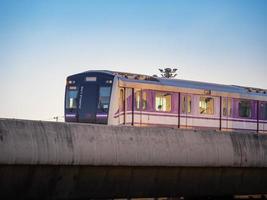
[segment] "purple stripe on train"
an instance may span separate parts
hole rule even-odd
[[[70,117],[71,118],[76,117],[76,114],[66,114],[66,117]]]
[[[99,118],[107,118],[108,115],[106,114],[96,114],[96,117]]]
[[[177,118],[178,116],[179,115],[174,115],[159,113],[146,113],[134,112],[134,115],[146,115],[151,116],[168,117],[172,117]],[[238,122],[253,123],[257,123],[257,120],[244,119],[240,118],[232,119],[234,118],[222,118],[222,121]],[[188,116],[180,115],[181,118],[198,119],[211,120],[215,120],[219,121],[220,119],[221,118],[211,117],[206,117]],[[122,112],[117,115],[113,116],[116,118],[124,115],[124,112]],[[261,124],[267,124],[267,120],[259,122]],[[132,112],[128,112],[125,114],[132,114]]]
[[[182,128],[186,129],[190,128],[201,129],[205,130],[208,129],[215,130],[219,130],[219,128],[218,127],[202,126],[183,126],[180,128],[184,129]],[[177,128],[177,125],[157,124],[159,123],[142,123],[143,126],[150,126],[154,127],[152,126],[161,127],[168,127]],[[223,130],[236,131],[251,131],[255,132],[257,130],[253,129],[249,129],[245,128],[247,129],[235,128],[230,128],[224,127]],[[134,125],[140,126],[140,123],[134,123]],[[267,132],[266,130],[258,130],[261,132]],[[132,123],[126,123],[126,125],[132,125]]]
[[[231,114],[227,117],[242,119],[246,119],[257,120],[258,116],[257,117],[257,112],[258,108],[257,107],[257,101],[253,100],[249,101],[251,102],[251,116],[248,118],[243,118],[239,116],[239,104],[242,99],[232,98],[231,97],[232,110]],[[145,111],[149,112],[166,113],[166,112],[155,111],[155,99],[156,91],[155,91],[151,90],[143,90],[142,93],[146,93],[146,96],[147,102]],[[185,95],[186,96],[190,96],[191,98],[191,110],[190,114],[197,116],[201,116],[203,115],[199,113],[199,97],[203,95],[188,94],[182,93],[180,99],[183,99]],[[179,107],[179,105],[181,109],[182,104],[181,100],[179,103],[179,94],[177,93],[169,92],[167,93],[172,95],[171,102],[171,109],[170,113],[178,114]],[[216,96],[210,96],[215,99],[214,100],[214,115],[210,115],[219,117],[220,115],[220,97]],[[126,100],[127,102],[127,111],[132,111],[132,100],[134,103],[134,111],[140,111],[136,109],[136,100],[133,101],[133,97],[131,93]],[[267,119],[267,109],[264,109],[264,107],[260,107],[259,120],[262,120]],[[267,102],[260,102],[258,103],[263,104],[267,106]],[[142,105],[142,101],[141,99],[140,105]],[[163,91],[158,91],[157,92],[165,92]]]

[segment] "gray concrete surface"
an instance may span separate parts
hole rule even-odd
[[[224,133],[212,131],[200,131],[157,128],[140,128],[82,124],[0,119],[0,199],[74,199],[107,198],[167,197],[184,196],[188,197],[201,196],[223,196],[257,194],[267,194],[267,135],[259,135],[252,133]]]
[[[121,166],[185,166],[208,167],[267,167],[267,135],[261,135],[249,133],[223,133],[211,131],[200,131],[158,128],[141,128],[110,126],[85,124],[65,123],[18,120],[0,119],[0,164],[41,164],[64,165]]]

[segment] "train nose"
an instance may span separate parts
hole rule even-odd
[[[98,92],[98,88],[96,84],[89,84],[82,86],[80,90],[79,101],[78,117],[78,120],[79,122],[96,123],[97,102]]]

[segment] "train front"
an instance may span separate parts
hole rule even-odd
[[[108,120],[108,116],[110,104],[110,99],[112,87],[114,76],[112,73],[105,72],[91,71],[78,74],[67,77],[67,80],[65,94],[65,121],[68,122],[94,123],[101,124],[107,124]]]

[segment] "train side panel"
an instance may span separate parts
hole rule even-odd
[[[209,96],[193,95],[193,99],[192,102],[194,109],[192,113],[188,118],[190,118],[191,125],[190,123],[189,126],[190,128],[190,125],[194,128],[219,129],[220,127],[220,99],[219,97]],[[209,102],[205,101],[209,100]]]
[[[120,94],[120,90],[118,86],[118,77],[115,76],[113,80],[112,92],[110,100],[110,105],[108,117],[108,125],[119,125],[120,123],[118,116],[119,114],[119,106]]]
[[[245,100],[249,102],[250,110],[248,116],[240,117],[240,103],[243,99],[230,97],[232,96],[224,97],[218,96],[183,93],[160,90],[142,89],[142,84],[136,84],[136,88],[123,87],[119,87],[118,82],[118,78],[116,78],[113,85],[110,108],[108,124],[113,125],[155,126],[183,128],[208,129],[214,129],[227,131],[236,130],[253,131],[261,133],[267,133],[267,108],[267,103],[262,101],[259,108],[257,108],[258,104],[257,100],[249,99]],[[171,97],[169,110],[163,110],[158,108],[159,101],[166,101],[168,95]],[[258,117],[258,109],[260,113]]]
[[[262,133],[267,133],[267,102],[265,102],[261,101],[260,103],[259,101],[259,111],[260,109],[259,118],[259,132]]]

